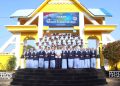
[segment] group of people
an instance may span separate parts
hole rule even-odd
[[[71,69],[76,68],[74,69],[85,68],[96,68],[96,59],[97,55],[96,53],[96,49],[92,49],[88,48],[85,49],[80,47],[79,45],[75,47],[67,47],[64,45],[65,46],[60,47],[62,46],[55,47],[57,46],[49,47],[45,47],[44,49],[42,45],[41,47],[40,45],[39,50],[36,50],[30,49],[24,52],[24,56],[26,59],[26,68],[34,68],[55,69],[55,68],[60,69]]]
[[[78,34],[74,35],[70,33],[56,33],[52,34],[49,35],[47,34],[43,36],[45,37],[41,38],[40,37],[39,45],[37,46],[50,47],[57,46],[55,47],[66,46],[67,47],[72,46],[73,47],[78,46],[82,47],[83,43],[83,40],[77,35]]]

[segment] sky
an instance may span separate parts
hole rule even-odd
[[[1,0],[0,7],[0,47],[13,35],[9,32],[7,30],[5,27],[5,25],[16,25],[17,23],[17,19],[12,19],[8,17],[17,10],[20,9],[35,9],[45,0]],[[114,17],[110,17],[106,18],[106,23],[109,24],[116,24],[117,26],[116,30],[111,33],[112,36],[117,40],[119,40],[120,38],[120,7],[119,3],[120,5],[120,0],[78,0],[87,8],[104,8],[110,12],[113,16]]]

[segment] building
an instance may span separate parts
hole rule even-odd
[[[67,33],[68,32],[73,33],[77,33],[83,40],[84,47],[87,47],[88,45],[88,39],[96,39],[97,44],[97,48],[100,48],[100,65],[103,66],[104,66],[104,58],[102,54],[102,48],[103,44],[105,44],[109,42],[113,42],[115,40],[111,37],[110,33],[115,30],[116,26],[117,25],[114,25],[106,24],[105,18],[108,17],[112,17],[112,16],[109,12],[102,8],[103,9],[92,8],[94,9],[89,9],[84,6],[77,0],[46,0],[36,9],[26,9],[18,10],[9,17],[13,18],[17,18],[18,20],[17,25],[8,25],[6,26],[7,30],[14,34],[13,35],[5,44],[0,50],[1,54],[12,42],[12,44],[14,43],[16,47],[14,48],[16,49],[11,50],[12,54],[14,52],[17,59],[17,68],[22,65],[20,63],[20,58],[23,52],[23,50],[26,40],[33,39],[36,41],[36,44],[42,36],[47,33],[60,32],[58,33],[63,32]],[[58,19],[63,19],[63,21],[62,21]]]

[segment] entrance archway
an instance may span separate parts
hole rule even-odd
[[[88,48],[94,48],[98,50],[99,50],[99,39],[95,36],[89,36],[87,40],[88,40]]]
[[[34,48],[35,50],[36,46],[36,43],[35,38],[31,37],[26,37],[24,41],[24,49],[22,50],[27,50],[31,48]]]

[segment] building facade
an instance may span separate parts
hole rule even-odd
[[[112,17],[112,16],[109,12],[102,8],[103,9],[92,8],[94,9],[89,9],[84,6],[77,0],[46,0],[36,9],[28,9],[18,10],[9,17],[13,18],[17,18],[18,20],[17,25],[7,25],[6,27],[13,35],[7,43],[1,48],[0,52],[4,52],[5,48],[12,42],[15,41],[14,43],[16,46],[14,50],[12,51],[14,52],[17,59],[17,68],[22,65],[21,64],[20,60],[22,53],[23,55],[23,51],[26,40],[33,39],[37,42],[36,43],[40,40],[38,39],[42,37],[47,33],[64,33],[62,32],[67,33],[79,34],[79,35],[83,40],[83,44],[85,48],[88,47],[88,39],[96,39],[97,44],[97,48],[101,49],[100,50],[100,66],[104,66],[104,58],[102,52],[102,48],[103,44],[107,44],[109,42],[113,42],[114,40],[110,34],[111,32],[115,30],[116,26],[117,25],[106,24],[105,18],[108,17]]]

